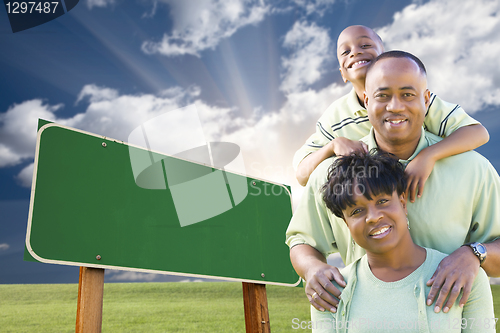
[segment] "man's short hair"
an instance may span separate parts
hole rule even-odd
[[[425,66],[424,65],[420,59],[412,54],[404,51],[396,50],[392,50],[394,51],[388,51],[381,54],[369,63],[369,65],[367,69],[366,74],[368,76],[369,71],[373,68],[376,63],[381,60],[391,58],[406,58],[411,60],[415,62],[419,68],[421,72],[425,76],[427,75]]]
[[[349,206],[355,205],[353,197],[354,193],[363,194],[368,200],[372,200],[372,196],[376,196],[382,193],[390,195],[395,191],[400,195],[406,190],[407,184],[407,178],[405,174],[403,165],[399,162],[396,156],[377,149],[373,149],[369,152],[355,152],[350,155],[338,157],[329,168],[328,175],[328,180],[322,187],[323,195],[323,199],[332,213],[338,217],[344,218],[343,211]]]

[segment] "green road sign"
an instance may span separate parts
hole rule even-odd
[[[284,243],[284,235],[292,213],[289,187],[236,174],[209,166],[154,152],[119,141],[56,124],[41,121],[39,126],[26,241],[27,252],[35,260],[46,263],[190,276],[220,278],[248,282],[294,286],[298,284],[299,278],[290,263],[288,247]]]

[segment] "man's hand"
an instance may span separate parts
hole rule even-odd
[[[306,283],[305,292],[309,301],[314,307],[320,311],[325,311],[325,309],[335,313],[338,305],[341,293],[333,284],[331,281],[335,280],[340,286],[345,287],[345,281],[337,268],[324,263],[318,263],[308,271],[305,277]]]
[[[290,257],[293,267],[299,275],[306,280],[305,292],[309,301],[314,307],[320,311],[327,309],[332,312],[335,312],[340,298],[340,291],[335,287],[331,281],[336,281],[339,286],[344,287],[346,284],[338,268],[328,265],[325,256],[309,245],[305,244],[300,244],[290,248]]]
[[[355,151],[361,151],[368,152],[368,146],[363,142],[359,141],[355,141],[342,137],[337,137],[328,144],[332,146],[333,151],[337,156],[344,155],[349,155]]]
[[[425,183],[430,175],[435,164],[435,159],[431,156],[425,153],[425,148],[406,166],[405,172],[408,176],[407,198],[412,202],[414,202],[416,197],[420,198],[423,193]]]
[[[431,278],[427,283],[427,286],[432,286],[427,299],[427,305],[432,305],[438,292],[439,293],[434,310],[437,314],[442,309],[446,314],[455,302],[461,290],[463,289],[463,294],[459,303],[460,307],[464,306],[470,294],[474,280],[478,273],[480,265],[479,259],[475,256],[470,248],[466,246],[462,246],[451,254],[443,259],[440,263],[437,269]],[[450,297],[444,306],[442,307],[448,295]]]

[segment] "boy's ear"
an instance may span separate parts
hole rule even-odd
[[[382,41],[379,41],[378,44],[380,52],[378,55],[379,55],[385,52],[385,49],[383,44]]]
[[[341,76],[342,78],[344,83],[347,83],[348,81],[345,76],[343,71],[342,67],[339,67],[339,72],[340,70]]]

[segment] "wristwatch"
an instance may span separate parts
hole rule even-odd
[[[472,250],[475,256],[476,255],[480,261],[480,264],[482,264],[486,258],[487,254],[486,247],[482,244],[478,242],[474,242],[470,243],[464,244],[464,246],[469,246]]]

